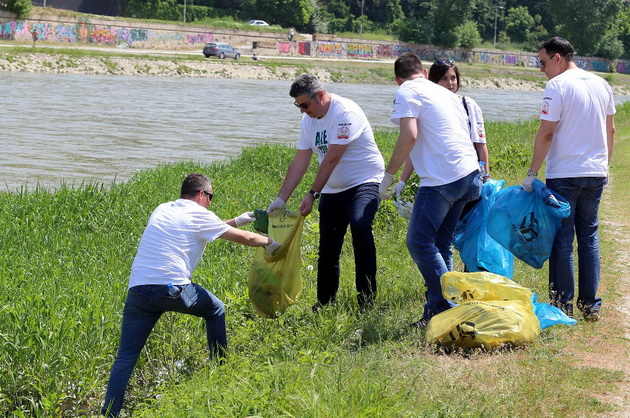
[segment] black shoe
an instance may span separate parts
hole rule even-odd
[[[578,306],[583,316],[584,320],[591,322],[597,322],[600,318],[601,305],[597,305],[588,307],[578,302]]]
[[[558,308],[564,312],[569,318],[574,318],[573,309],[573,304],[570,302],[565,303],[558,301],[553,301],[552,300],[551,305]]]
[[[411,327],[417,329],[424,329],[428,325],[429,319],[423,318],[418,321],[414,322],[410,324]]]
[[[316,302],[311,308],[313,313],[317,313],[326,305],[321,304],[320,302]]]

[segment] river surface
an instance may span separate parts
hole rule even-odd
[[[67,183],[125,181],[137,171],[163,163],[185,160],[209,162],[237,155],[243,147],[266,143],[296,144],[301,115],[288,94],[291,82],[234,79],[172,78],[78,75],[0,72],[0,190],[13,191],[23,186],[31,188],[38,184],[52,188]],[[474,98],[480,106],[487,121],[527,119],[538,115],[543,91],[470,90],[459,91]],[[328,83],[328,90],[354,100],[362,107],[374,128],[395,126],[388,121],[396,85],[365,85]],[[619,103],[630,97],[618,97]]]

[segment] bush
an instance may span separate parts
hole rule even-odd
[[[465,23],[457,27],[455,32],[456,32],[459,42],[459,46],[471,49],[476,47],[481,44],[482,40],[476,25],[473,21],[466,21]]]
[[[32,4],[30,0],[6,0],[6,9],[10,12],[15,14],[17,19],[24,19],[29,16],[32,9]]]

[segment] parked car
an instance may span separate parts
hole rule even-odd
[[[210,42],[205,45],[203,49],[203,54],[207,59],[211,56],[216,56],[224,60],[227,56],[235,59],[239,59],[241,54],[239,50],[226,43]]]
[[[269,24],[262,20],[251,20],[247,23],[249,23],[249,25],[258,26],[269,26]]]

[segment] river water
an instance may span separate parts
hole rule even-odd
[[[51,188],[67,183],[124,181],[136,171],[163,163],[185,160],[208,162],[237,155],[243,147],[266,143],[295,144],[299,133],[300,112],[293,105],[293,99],[288,96],[290,81],[269,81],[234,79],[173,78],[78,75],[0,72],[0,190],[13,191],[23,186],[31,188],[38,184]],[[538,113],[543,92],[530,92],[495,90],[461,90],[463,94],[472,96],[481,107],[486,120],[514,120],[535,117]],[[330,83],[327,90],[355,100],[362,107],[374,127],[395,127],[388,121],[396,85],[355,85]],[[630,98],[620,96],[619,102]]]

